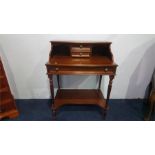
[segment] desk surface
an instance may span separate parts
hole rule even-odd
[[[117,64],[113,62],[109,59],[107,57],[103,57],[102,55],[102,57],[96,56],[88,58],[74,58],[66,56],[54,56],[54,58],[53,56],[47,64],[49,65],[60,66],[95,66],[93,67],[98,66],[117,66]]]

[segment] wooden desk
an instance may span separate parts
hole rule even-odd
[[[117,65],[118,64],[114,63],[113,55],[111,51],[111,42],[65,42],[51,41],[51,50],[48,63],[46,64],[48,77],[49,77],[51,94],[53,101],[52,106],[52,110],[54,115],[56,114],[56,110],[62,106],[67,104],[77,104],[79,105],[84,104],[95,105],[93,104],[100,106],[104,111],[108,108],[108,103],[112,86],[112,82],[116,73]],[[61,89],[59,79],[60,74],[61,75],[97,75],[100,77],[99,80],[99,84],[98,89],[71,89],[73,90],[65,89]],[[108,75],[110,80],[109,81],[107,96],[107,99],[104,99],[104,97],[100,88],[101,88],[102,75]],[[55,98],[54,96],[54,92],[53,75],[57,75],[58,88]]]

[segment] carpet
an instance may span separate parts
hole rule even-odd
[[[143,100],[137,99],[124,100],[118,99],[111,99],[109,103],[110,107],[107,113],[106,119],[104,120],[109,121],[143,121],[144,119],[144,114],[146,110],[146,105]],[[52,115],[50,106],[51,104],[51,100],[45,99],[27,99],[23,100],[16,100],[16,104],[20,114],[18,118],[12,119],[5,119],[3,120],[10,121],[51,121],[52,119]],[[64,106],[58,110],[56,120],[59,121],[102,121],[103,117],[101,109],[97,106],[78,106],[71,105],[67,106]],[[153,117],[152,115],[152,120],[155,120],[155,114]]]

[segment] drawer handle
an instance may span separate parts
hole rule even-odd
[[[105,68],[105,72],[109,71],[108,70],[108,68]]]
[[[84,46],[80,45],[80,49],[81,48]]]
[[[56,68],[56,71],[60,70],[58,69],[60,68]]]

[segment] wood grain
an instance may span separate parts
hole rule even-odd
[[[1,59],[0,57],[0,119],[7,118],[13,118],[18,116],[19,114],[16,107],[14,98],[13,97],[11,93],[11,92],[7,79],[4,69]]]

